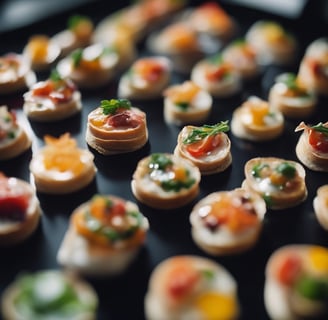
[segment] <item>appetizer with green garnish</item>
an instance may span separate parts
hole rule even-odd
[[[229,129],[228,121],[222,121],[214,125],[193,126],[189,125],[184,127],[179,133],[177,141],[177,145],[174,151],[175,155],[191,160],[200,170],[202,175],[207,175],[221,172],[228,168],[232,162],[231,149],[231,143],[229,138],[226,133]]]
[[[305,171],[302,165],[294,161],[271,157],[259,157],[257,158],[253,158],[247,161],[244,168],[246,178],[243,183],[242,186],[261,195],[266,202],[268,208],[277,210],[296,206],[302,202],[307,198],[307,188],[305,182]]]
[[[75,275],[66,273],[58,270],[43,270],[34,272],[26,272],[17,276],[17,277],[5,290],[2,297],[2,312],[4,319],[45,320],[51,319],[72,320],[78,320],[82,319],[89,320],[96,320],[98,304],[98,298],[97,294],[90,284]]]
[[[304,165],[310,169],[315,171],[319,171],[328,172],[328,122],[320,122],[315,125],[307,125],[302,121],[296,128],[294,132],[303,131],[297,143],[296,148],[296,154],[298,158]]]
[[[284,116],[291,118],[300,119],[310,116],[315,110],[317,103],[317,96],[310,90],[303,85],[297,75],[293,73],[283,73],[278,76],[275,81],[274,85],[270,88],[268,101],[274,108],[282,112]]]
[[[99,194],[93,196],[90,200],[84,203],[75,209],[71,216],[70,225],[60,246],[57,256],[58,263],[70,270],[87,275],[96,276],[114,275],[124,272],[136,256],[144,242],[149,225],[147,218],[143,216],[136,204],[113,195],[103,195]]]
[[[171,209],[181,207],[192,201],[199,194],[200,170],[191,161],[176,156],[172,154],[164,153],[154,153],[139,161],[136,169],[133,175],[133,179],[131,185],[134,196],[141,202],[158,209]]]
[[[148,142],[148,132],[145,113],[132,105],[130,101],[126,99],[112,99],[108,100],[102,100],[99,106],[88,114],[88,118],[86,136],[86,141],[90,147],[91,147],[101,154],[106,155],[118,154],[135,151],[143,147]]]
[[[326,319],[328,316],[328,309],[327,305],[328,295],[328,249],[321,246],[315,245],[292,244],[283,246],[272,253],[267,262],[265,274],[266,278],[264,288],[264,303],[270,319],[276,320],[283,319]]]

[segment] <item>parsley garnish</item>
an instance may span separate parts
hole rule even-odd
[[[76,49],[76,50],[72,52],[71,57],[73,62],[73,66],[75,67],[79,66],[80,63],[82,59],[83,53],[83,49],[79,48],[81,49]]]
[[[277,77],[276,81],[285,84],[289,89],[294,90],[298,89],[297,83],[296,80],[296,75],[292,73],[285,73]]]
[[[126,99],[112,99],[110,100],[102,100],[101,103],[101,108],[103,109],[103,113],[106,115],[111,115],[116,113],[116,111],[120,108],[129,109],[132,107],[130,101]]]
[[[51,80],[55,82],[57,82],[63,80],[57,69],[53,69],[51,72],[50,77]]]
[[[221,132],[225,132],[229,131],[230,127],[229,129],[228,121],[221,121],[221,122],[214,125],[204,125],[201,127],[195,127],[190,133],[183,141],[184,144],[190,144],[201,140],[211,135],[215,135]]]
[[[74,15],[70,17],[69,16],[68,23],[68,28],[71,30],[75,29],[78,24],[82,21],[87,21],[91,20],[86,16],[80,15]]]
[[[165,170],[167,167],[172,165],[173,163],[171,159],[164,154],[158,153],[153,153],[150,158],[149,167],[150,169],[161,170]]]
[[[218,65],[219,65],[223,62],[223,58],[221,54],[216,54],[208,58],[208,61],[213,64]]]
[[[295,177],[296,173],[296,168],[291,164],[287,162],[283,162],[277,166],[276,171],[284,176],[289,179],[291,179]]]
[[[179,102],[175,104],[176,106],[183,110],[187,110],[189,105],[189,103],[187,102]]]
[[[322,133],[326,135],[327,137],[328,135],[328,127],[327,127],[321,122],[316,125],[309,127],[314,130]]]
[[[269,165],[264,163],[261,163],[254,165],[252,169],[252,177],[253,175],[256,179],[257,178],[261,177],[261,173],[259,173],[263,170],[261,169],[268,168],[269,166]]]

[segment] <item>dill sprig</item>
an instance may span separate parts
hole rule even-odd
[[[208,136],[215,135],[221,132],[225,132],[229,131],[230,127],[229,129],[228,121],[221,121],[221,122],[214,125],[204,125],[200,127],[194,127],[187,137],[183,140],[184,145],[185,144],[190,144],[201,140],[207,137]]]

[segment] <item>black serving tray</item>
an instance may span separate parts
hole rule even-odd
[[[189,214],[195,202],[212,192],[232,189],[240,186],[244,178],[244,165],[247,160],[259,156],[273,156],[298,161],[294,150],[300,133],[293,132],[299,121],[286,120],[283,135],[276,140],[264,143],[253,143],[239,139],[228,133],[231,140],[232,166],[222,173],[202,178],[200,186],[201,191],[197,199],[189,205],[177,210],[161,211],[139,204],[141,211],[149,218],[150,228],[145,244],[137,258],[126,272],[120,276],[97,279],[87,279],[97,291],[100,300],[98,320],[107,320],[144,319],[143,302],[151,272],[160,261],[173,255],[190,254],[209,257],[222,264],[237,279],[239,296],[241,307],[241,319],[268,319],[263,302],[264,269],[268,258],[274,250],[286,244],[298,243],[319,244],[328,247],[328,233],[321,228],[315,217],[312,202],[318,187],[328,183],[328,174],[315,172],[306,169],[306,182],[308,189],[308,197],[306,201],[294,208],[278,211],[268,211],[265,217],[262,234],[257,244],[250,251],[230,256],[212,257],[203,252],[193,243],[190,232]],[[132,174],[139,160],[150,153],[157,152],[173,152],[178,134],[181,128],[166,125],[163,120],[163,100],[158,100],[134,103],[146,112],[149,132],[149,143],[139,151],[133,153],[105,157],[95,153],[95,163],[98,169],[94,183],[82,191],[62,196],[38,195],[43,210],[43,214],[40,225],[35,234],[23,244],[13,247],[0,249],[1,264],[0,281],[0,294],[20,272],[52,268],[59,269],[56,259],[57,252],[68,225],[68,220],[73,209],[81,203],[90,199],[95,193],[112,194],[135,201],[130,186]],[[256,95],[265,99],[276,75],[284,71],[296,71],[301,58],[307,45],[316,38],[323,36],[328,27],[320,18],[313,24],[306,13],[297,19],[291,20],[235,5],[228,5],[226,0],[223,6],[236,20],[240,26],[239,35],[243,35],[251,24],[260,19],[273,19],[281,22],[297,36],[300,42],[300,50],[292,66],[286,67],[271,66],[266,68],[258,79],[245,85],[242,92],[236,96],[226,99],[215,99],[213,110],[207,124],[213,124],[222,120],[231,120],[232,111],[251,95]],[[43,145],[43,135],[48,134],[56,136],[69,131],[78,142],[79,146],[87,148],[85,137],[87,114],[99,105],[100,101],[117,97],[117,79],[108,85],[92,91],[82,91],[83,109],[81,114],[60,122],[47,125],[29,122],[22,112],[22,93],[11,96],[0,97],[0,105],[5,104],[16,110],[19,118],[28,128],[33,138],[33,149],[12,160],[0,162],[0,170],[9,176],[14,176],[30,181],[29,165],[33,152]],[[13,31],[0,33],[0,50],[2,54],[12,51],[21,52],[29,36],[38,33],[54,34],[65,28],[67,19],[73,13],[88,14],[96,24],[108,15],[128,3],[121,2],[116,4],[103,1],[91,1],[71,10],[66,10]],[[314,123],[327,121],[327,98],[321,97],[317,111],[307,122]],[[188,77],[175,73],[172,82],[179,83]],[[140,54],[148,54],[141,43]],[[39,79],[45,78],[48,74],[38,74]]]

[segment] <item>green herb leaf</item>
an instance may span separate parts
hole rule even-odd
[[[110,100],[102,100],[101,102],[101,106],[105,115],[111,115],[116,113],[116,112],[119,108],[130,109],[132,106],[130,101],[126,99],[112,99]]]
[[[276,82],[280,82],[284,84],[290,89],[294,90],[298,88],[296,81],[296,75],[292,73],[285,73],[280,75],[276,78]]]
[[[149,164],[149,168],[153,170],[165,170],[165,169],[173,164],[172,160],[164,154],[160,153],[155,153],[151,155]]]
[[[328,298],[328,282],[318,279],[307,276],[306,277],[302,277],[296,284],[296,291],[304,297],[305,297],[311,300],[318,301],[326,301]]]
[[[203,270],[201,271],[203,276],[208,280],[210,280],[210,281],[214,279],[215,274],[213,270],[209,270],[207,269],[208,270]]]
[[[173,180],[162,181],[161,183],[161,187],[166,191],[171,191],[178,192],[182,189],[187,189],[191,187],[195,182],[195,179],[191,178],[189,178],[183,181],[179,180]]]
[[[264,168],[268,168],[269,167],[268,164],[263,163],[259,163],[259,164],[254,165],[252,169],[252,176],[256,178],[260,178],[261,176],[261,172]]]
[[[77,25],[83,21],[90,21],[90,20],[87,16],[79,15],[74,15],[70,17],[69,16],[68,22],[67,24],[69,29],[71,30],[75,29]]]
[[[53,82],[57,82],[63,80],[63,79],[57,69],[52,69],[50,76],[50,80],[55,81]]]
[[[208,62],[212,64],[219,65],[223,62],[223,58],[221,53],[217,54],[216,54],[208,58]]]
[[[309,127],[314,130],[322,133],[326,135],[327,137],[328,135],[328,127],[326,126],[321,122],[316,125]]]
[[[184,144],[189,144],[202,140],[208,136],[213,135],[215,135],[221,132],[225,132],[229,131],[230,127],[229,129],[228,121],[221,121],[221,122],[214,125],[204,125],[201,127],[195,127],[183,141]]]
[[[294,178],[296,174],[296,170],[295,166],[287,162],[283,162],[277,166],[275,170],[280,174],[281,174],[287,178],[290,179]]]
[[[183,110],[187,110],[189,106],[189,103],[187,102],[179,102],[175,104],[176,106]]]

